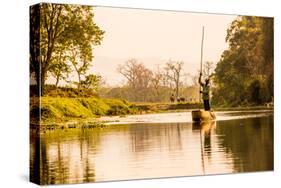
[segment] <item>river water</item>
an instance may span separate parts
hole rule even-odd
[[[247,111],[217,112],[217,122],[198,124],[191,123],[190,112],[142,115],[123,117],[104,117],[104,120],[111,120],[111,125],[103,128],[81,129],[69,129],[49,131],[43,134],[31,133],[30,151],[31,180],[41,184],[60,184],[118,180],[186,176],[261,171],[273,170],[273,112],[269,110],[261,110],[259,111]]]

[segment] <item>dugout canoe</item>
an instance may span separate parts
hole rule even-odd
[[[195,110],[193,111],[192,112],[192,121],[195,122],[201,122],[214,121],[216,120],[216,116],[214,112],[212,111],[199,110]]]

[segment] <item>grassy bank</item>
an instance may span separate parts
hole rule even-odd
[[[102,99],[93,97],[89,98],[72,98],[50,97],[41,97],[41,107],[39,107],[39,103],[34,99],[31,100],[31,117],[36,117],[40,108],[41,108],[41,116],[43,123],[56,122],[63,122],[75,119],[80,119],[93,118],[106,115],[121,115],[137,113],[135,107],[131,104],[124,100],[112,99]]]
[[[106,99],[94,97],[67,98],[63,97],[41,97],[41,108],[39,105],[38,99],[34,98],[31,99],[31,117],[39,116],[38,110],[41,109],[41,113],[42,123],[57,123],[66,122],[72,120],[82,120],[92,118],[96,118],[102,116],[106,116],[136,114],[140,114],[162,112],[180,110],[197,108],[199,104],[189,103],[131,103],[125,100],[115,99]],[[31,118],[31,121],[36,121],[35,118]]]
[[[41,97],[41,108],[37,98],[31,98],[31,122],[36,124],[36,118],[34,117],[39,117],[39,109],[41,109],[41,124],[55,124],[69,122],[73,120],[76,121],[82,121],[96,118],[102,116],[112,116],[116,115],[121,116],[131,114],[141,114],[152,113],[171,112],[182,111],[190,109],[198,109],[198,103],[131,103],[125,100],[115,99],[107,99],[95,97],[82,97],[78,98],[60,97]],[[252,107],[226,108],[221,108],[215,107],[213,108],[215,111],[228,110],[246,110],[261,109],[265,107]]]

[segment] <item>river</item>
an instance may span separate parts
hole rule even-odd
[[[183,176],[248,172],[273,170],[273,110],[259,110],[257,111],[239,111],[217,112],[217,122],[195,124],[191,122],[190,112],[154,114],[120,117],[104,117],[103,119],[109,121],[112,125],[101,128],[83,129],[69,129],[49,131],[43,134],[38,134],[31,132],[30,153],[31,179],[40,184],[60,184],[105,181]]]

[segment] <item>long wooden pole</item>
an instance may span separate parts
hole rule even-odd
[[[204,37],[204,27],[203,25],[202,32],[201,46],[201,50],[200,65],[200,74],[202,74],[202,69],[203,55],[203,51]],[[201,86],[199,82],[199,109],[200,111],[200,107],[201,95],[201,91],[200,93],[201,89]]]
[[[200,73],[202,73],[202,69],[203,55],[203,51],[204,37],[204,25],[202,29],[202,34],[201,47],[201,53],[200,66]]]

